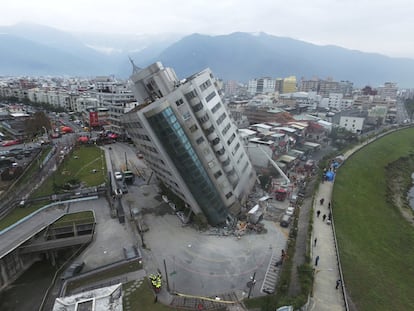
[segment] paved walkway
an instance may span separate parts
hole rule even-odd
[[[328,221],[329,212],[329,206],[333,186],[333,182],[327,181],[320,184],[318,191],[316,193],[314,203],[314,218],[312,242],[312,251],[313,265],[315,269],[312,301],[309,310],[326,311],[346,310],[341,286],[336,287],[336,283],[340,278],[335,245],[333,227]],[[324,198],[324,202],[321,206],[320,199]],[[321,211],[318,218],[317,211]],[[323,221],[324,216],[327,218]],[[315,245],[315,239],[317,239]]]

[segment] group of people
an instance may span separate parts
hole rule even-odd
[[[331,202],[329,202],[327,208],[328,206],[328,215],[324,214],[323,213],[322,219],[324,223],[326,219],[327,220],[327,224],[331,224],[332,218]],[[341,279],[337,279],[335,286],[335,289],[339,289],[339,286],[340,288],[342,282]],[[314,263],[315,267],[318,266],[319,260],[320,259],[319,255],[315,257],[315,261]],[[323,207],[325,200],[324,198],[320,198],[319,202],[321,207],[322,205]],[[319,218],[321,214],[321,210],[317,209],[316,214],[317,218]],[[317,243],[317,239],[315,236],[313,243],[313,247],[316,247]]]
[[[325,214],[323,214],[322,218],[325,223],[326,218],[327,220],[328,218],[328,223],[329,225],[332,219],[331,204],[329,201],[328,206],[329,213],[328,216]],[[317,210],[316,215],[318,219],[322,211],[318,210]],[[324,198],[321,198],[320,201],[320,205],[323,206],[324,202]]]
[[[161,290],[162,280],[162,276],[160,272],[156,273],[158,274],[151,274],[150,273],[149,278],[153,287],[156,292],[159,292]]]

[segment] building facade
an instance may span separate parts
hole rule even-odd
[[[158,178],[189,206],[195,215],[204,215],[210,225],[216,226],[225,224],[233,219],[232,215],[236,215],[256,182],[256,174],[237,133],[237,128],[229,118],[229,114],[221,100],[216,81],[211,71],[207,69],[180,82],[172,68],[164,68],[162,64],[157,62],[144,69],[135,68],[131,78],[133,92],[140,105],[124,116],[124,123],[128,134],[133,140],[144,156],[149,166]]]

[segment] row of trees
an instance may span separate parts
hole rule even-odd
[[[414,110],[414,99],[406,99],[405,102],[405,107],[408,114],[410,118],[410,120],[413,120]]]

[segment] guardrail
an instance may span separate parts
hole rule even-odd
[[[0,236],[5,233],[19,225],[32,217],[37,214],[51,207],[58,205],[70,203],[74,202],[78,202],[96,199],[100,198],[96,194],[95,196],[73,199],[65,201],[54,202],[47,205],[37,210],[21,219],[12,225],[0,231]]]

